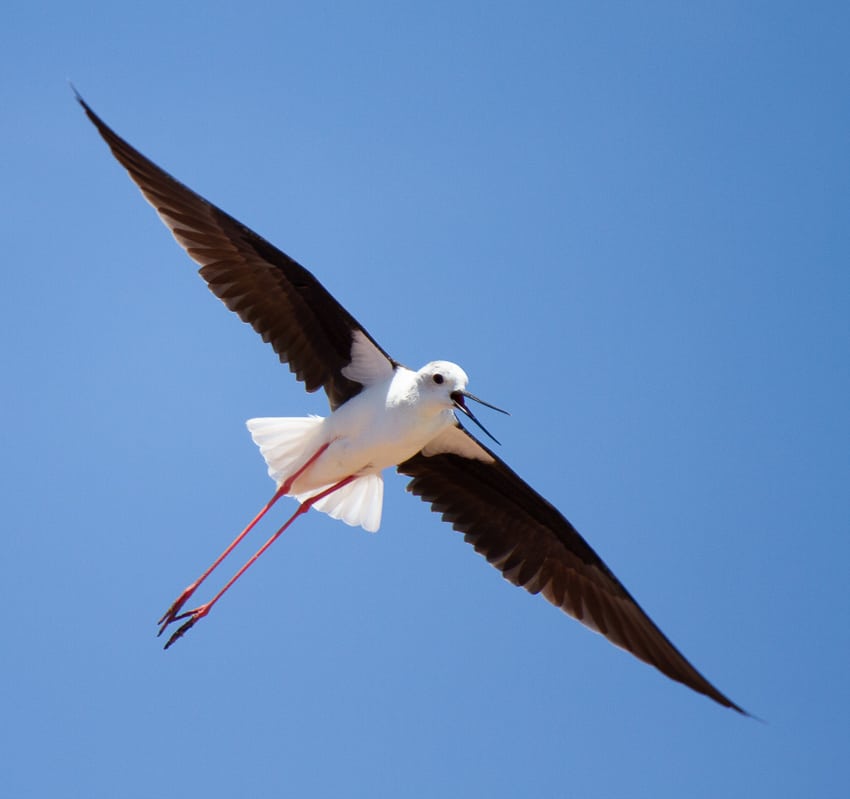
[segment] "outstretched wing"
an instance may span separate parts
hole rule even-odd
[[[568,520],[491,452],[464,431],[458,430],[450,451],[428,455],[420,453],[398,466],[398,472],[413,478],[406,488],[426,501],[470,543],[510,581],[534,594],[541,593],[553,604],[671,678],[747,716],[746,712],[710,684],[663,634]],[[470,440],[463,445],[461,435]]]
[[[182,247],[201,266],[200,273],[213,293],[271,344],[281,360],[311,392],[323,386],[333,410],[360,391],[366,377],[389,374],[396,364],[363,328],[305,268],[257,234],[167,174],[110,129],[77,94],[78,101],[111,150]],[[355,348],[359,367],[354,372],[345,369],[353,362]]]

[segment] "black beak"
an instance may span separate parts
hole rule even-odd
[[[465,403],[465,397],[478,403],[504,414],[509,415],[508,412],[482,400],[469,392],[459,390],[454,392],[450,395],[457,409],[458,409],[473,421],[482,431],[496,443],[501,444],[481,423],[470,410]]]

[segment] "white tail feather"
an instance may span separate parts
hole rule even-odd
[[[315,503],[314,508],[346,523],[351,526],[360,526],[369,532],[376,532],[380,527],[383,497],[383,480],[381,474],[367,474],[338,489]],[[304,501],[307,497],[321,492],[315,491],[309,495],[297,496],[298,501]]]
[[[275,417],[250,419],[246,423],[253,440],[257,445],[267,464],[269,475],[279,486],[305,464],[320,446],[322,416],[304,417]],[[358,478],[315,503],[314,508],[352,526],[361,526],[369,532],[376,532],[380,526],[383,497],[383,481],[380,474],[368,474]],[[330,486],[325,486],[303,494],[293,495],[300,503]]]
[[[319,444],[311,448],[312,438],[318,431],[324,418],[317,416],[307,417],[278,417],[249,419],[246,423],[253,440],[257,445],[267,464],[269,476],[279,485],[298,470],[317,449]]]

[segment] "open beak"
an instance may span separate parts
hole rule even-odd
[[[489,437],[496,443],[501,444],[483,425],[475,416],[468,407],[465,402],[467,398],[494,410],[504,414],[509,415],[507,411],[484,401],[467,391],[458,390],[453,392],[450,396],[454,403],[456,408],[468,417]]]

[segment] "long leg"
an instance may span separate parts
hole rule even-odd
[[[194,609],[174,616],[164,626],[180,619],[188,618],[188,620],[175,631],[169,639],[164,648],[167,649],[193,627],[196,622],[208,614],[212,608],[224,594],[242,575],[274,542],[295,520],[298,516],[307,512],[314,503],[346,485],[355,479],[357,475],[351,475],[318,494],[303,501],[292,515],[234,575],[228,582],[209,602]]]
[[[279,487],[273,496],[252,520],[198,579],[187,587],[183,591],[157,623],[161,626],[158,635],[162,634],[166,627],[177,618],[183,606],[205,580],[221,563],[275,504],[279,498],[289,492],[296,479],[300,476],[323,454],[330,444],[326,443],[302,466]]]

